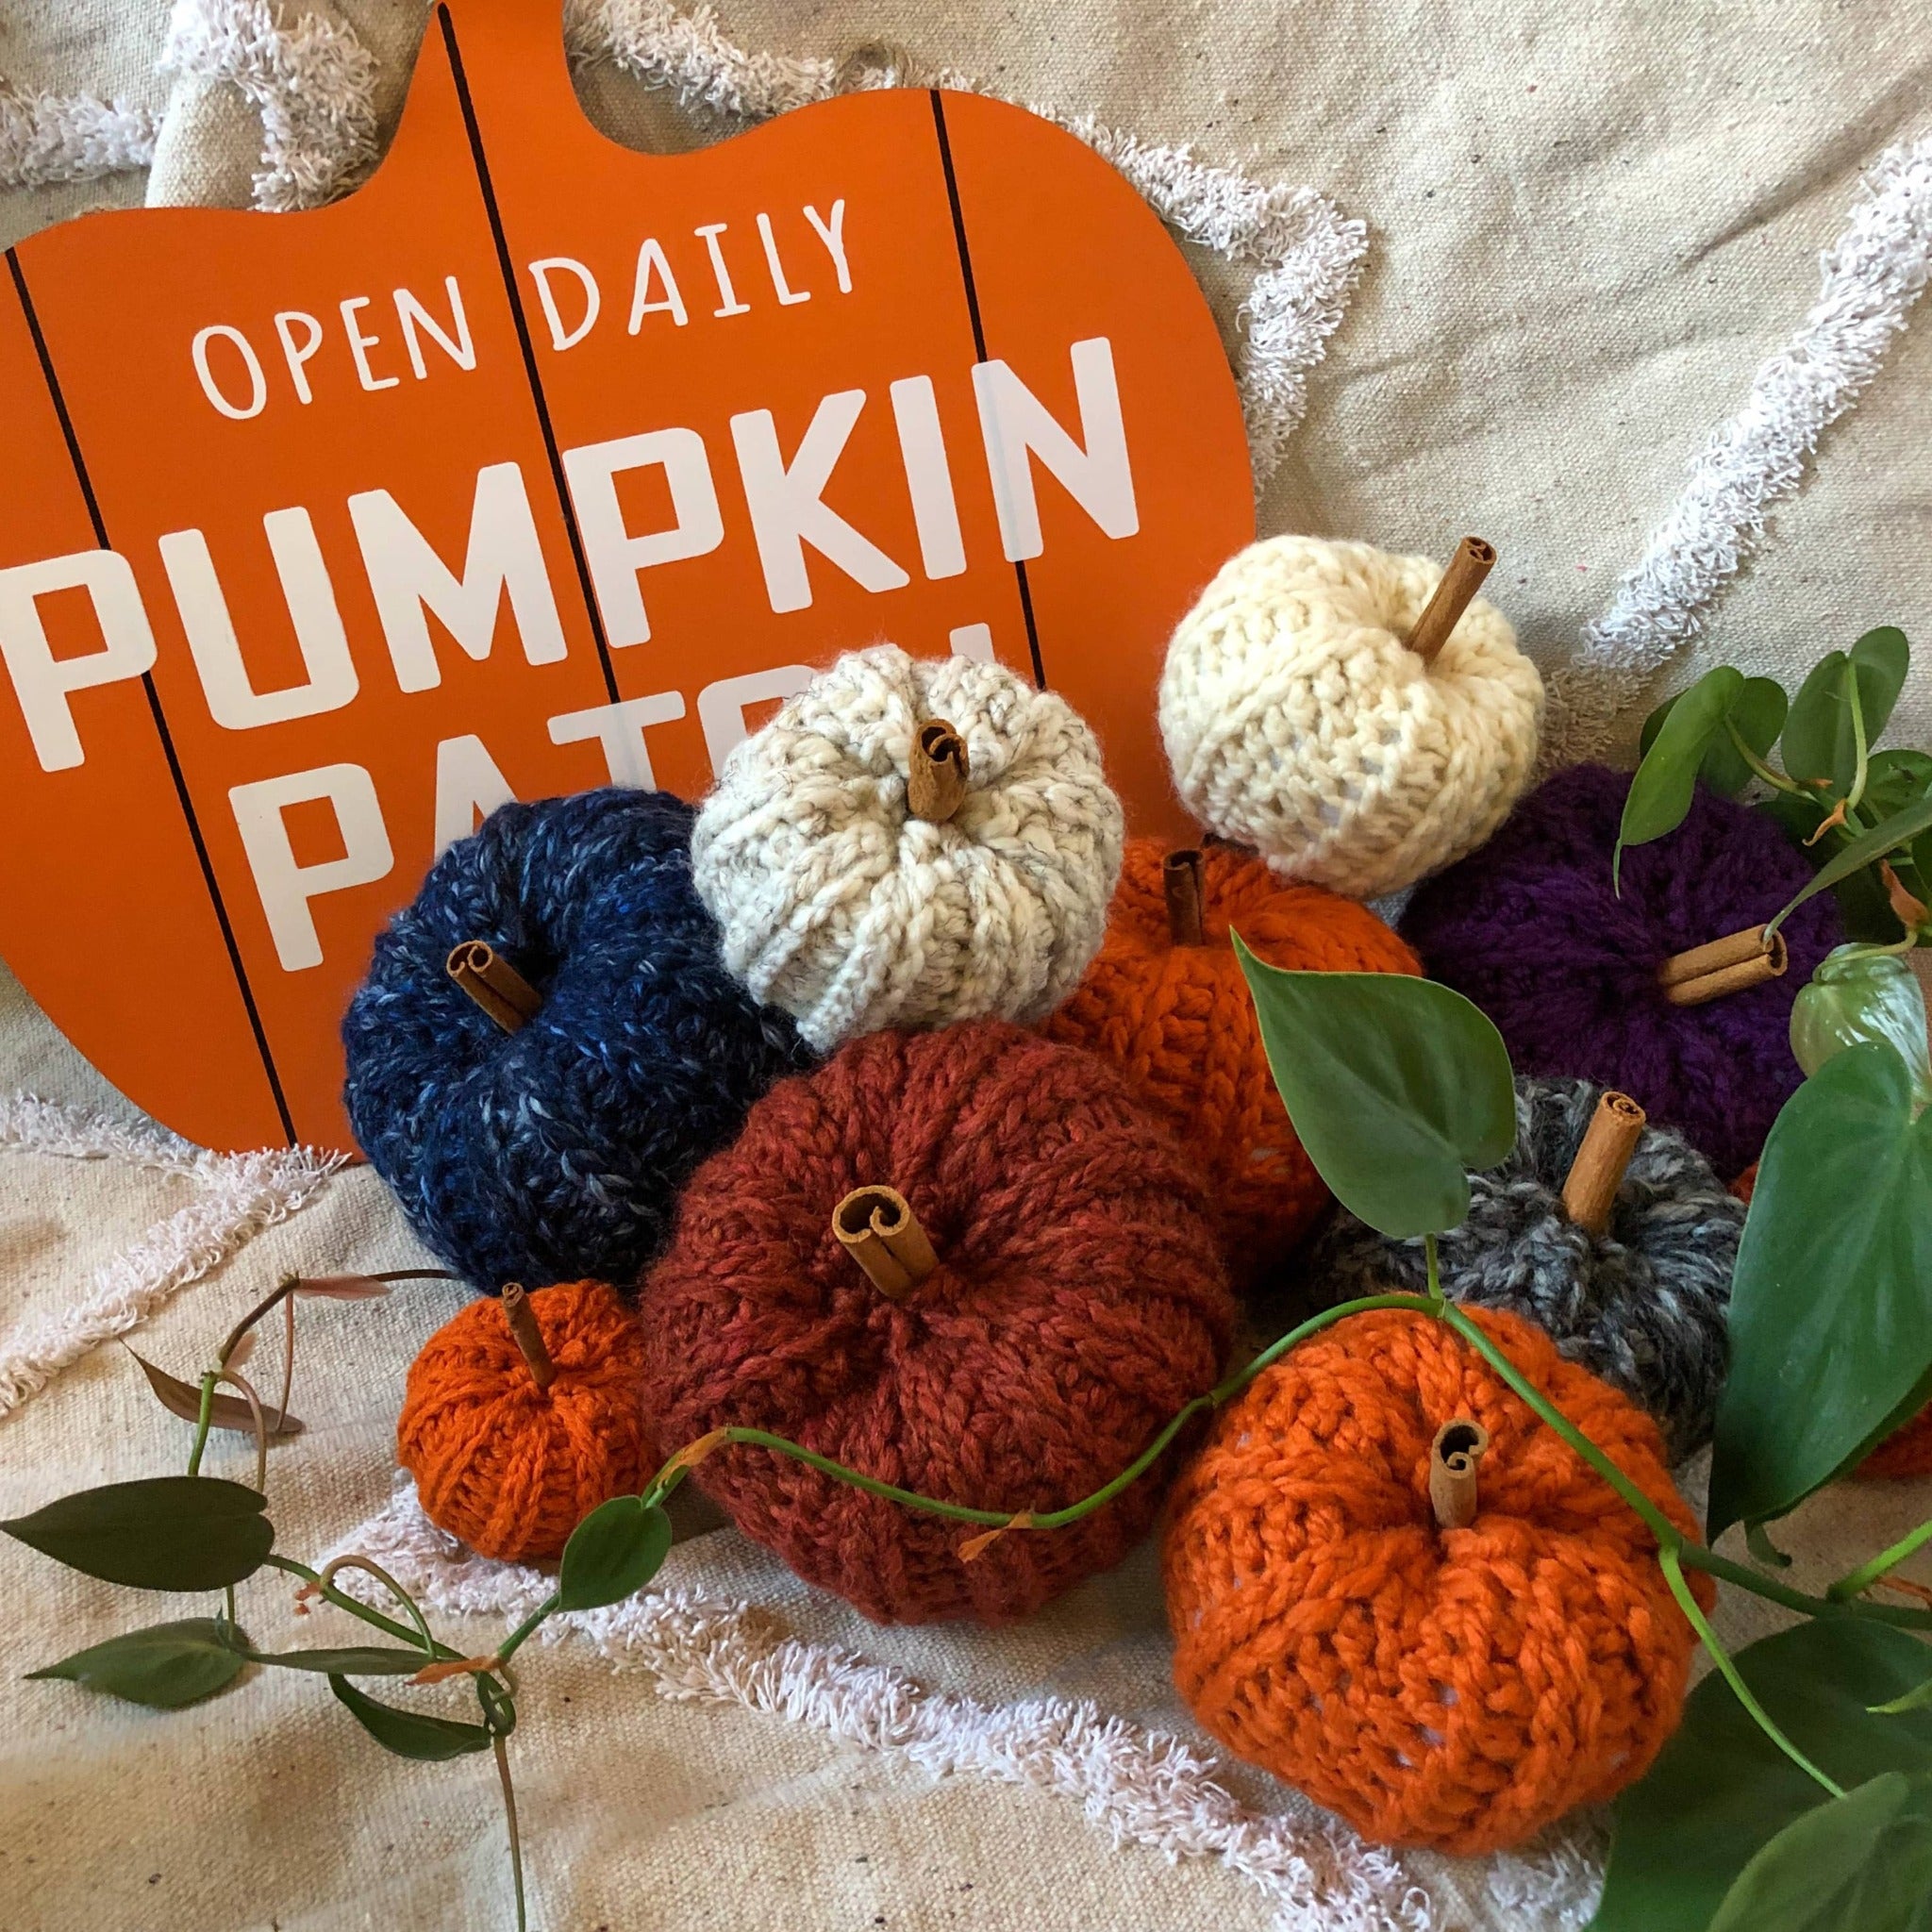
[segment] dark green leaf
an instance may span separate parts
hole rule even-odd
[[[247,1660],[263,1665],[333,1674],[355,1675],[412,1675],[432,1660],[420,1650],[375,1646],[353,1646],[339,1648],[313,1648],[275,1654],[247,1653]]]
[[[1734,731],[1759,762],[1765,762],[1784,725],[1789,703],[1785,691],[1774,680],[1764,677],[1747,677],[1732,704],[1724,727],[1714,736],[1699,772],[1707,786],[1725,796],[1738,797],[1757,776],[1732,739]]]
[[[664,1510],[656,1505],[646,1506],[639,1495],[624,1495],[608,1500],[581,1522],[567,1542],[559,1568],[558,1608],[566,1611],[599,1607],[623,1600],[645,1587],[659,1570],[673,1543],[672,1523]]]
[[[1257,959],[1236,934],[1234,944],[1253,995],[1271,1068],[1298,1137],[1324,1181],[1349,1210],[1382,1233],[1400,1238],[1450,1229],[1467,1218],[1469,1200],[1467,1171],[1495,1166],[1513,1146],[1516,1129],[1513,1083],[1507,1053],[1494,1025],[1467,998],[1438,983],[1399,974],[1283,971]]]
[[[1919,800],[1842,846],[1776,916],[1772,923],[1774,927],[1799,907],[1820,891],[1833,886],[1862,868],[1874,865],[1900,845],[1907,845],[1932,827],[1932,797]]]
[[[380,1703],[363,1694],[339,1674],[328,1678],[332,1691],[379,1744],[395,1755],[422,1761],[442,1761],[491,1748],[491,1734],[481,1725],[438,1718]]]
[[[175,1709],[201,1701],[225,1687],[241,1673],[248,1659],[229,1642],[227,1626],[215,1618],[197,1618],[165,1624],[112,1639],[81,1651],[57,1663],[27,1674],[29,1679],[64,1679],[120,1699],[157,1709]]]
[[[1862,807],[1882,820],[1932,791],[1932,755],[1912,749],[1895,748],[1878,751],[1871,758]]]
[[[1903,632],[1886,626],[1861,636],[1849,654],[1833,651],[1811,671],[1792,702],[1783,734],[1782,753],[1786,773],[1801,782],[1824,780],[1839,794],[1848,791],[1855,779],[1857,753],[1849,694],[1856,675],[1865,742],[1869,753],[1889,719],[1904,681],[1910,655]]]
[[[1932,1932],[1932,1775],[1910,1777],[1890,1771],[1795,1820],[1756,1855],[1730,1889],[1710,1925],[1710,1932]]]
[[[1932,1677],[1928,1677],[1912,1690],[1883,1704],[1872,1707],[1874,1713],[1884,1715],[1894,1715],[1932,1708]]]
[[[263,1512],[266,1499],[257,1491],[221,1478],[165,1476],[109,1485],[66,1496],[25,1518],[0,1524],[1,1530],[87,1574],[119,1585],[188,1592],[220,1588],[252,1575],[273,1547],[274,1530]]]
[[[1719,1405],[1709,1493],[1709,1533],[1713,1538],[1734,1523],[1781,1516],[1867,1452],[1898,1417],[1932,1395],[1932,1110],[1913,1120],[1911,1075],[1896,1050],[1878,1041],[1844,1048],[1807,1079],[1781,1112],[1768,1139],[1739,1253],[1728,1315],[1732,1363]]]
[[[1613,863],[1613,878],[1620,876],[1622,849],[1659,839],[1679,826],[1690,808],[1700,766],[1746,683],[1741,673],[1732,667],[1714,667],[1674,702],[1635,773],[1626,797]]]
[[[155,1395],[171,1412],[193,1424],[199,1421],[202,1395],[199,1387],[169,1374],[129,1348],[127,1352],[142,1368]],[[249,1404],[240,1397],[217,1392],[209,1400],[210,1425],[253,1436],[256,1432],[255,1414]],[[264,1407],[263,1422],[271,1441],[301,1433],[305,1425],[292,1415],[284,1414],[278,1418]]]
[[[1646,1776],[1616,1801],[1614,1842],[1606,1889],[1591,1932],[1705,1932],[1724,1895],[1750,1858],[1789,1823],[1827,1802],[1827,1794],[1772,1742],[1715,1672],[1690,1694],[1681,1726]],[[1905,1692],[1924,1674],[1932,1649],[1898,1629],[1843,1616],[1804,1624],[1738,1652],[1740,1672],[1773,1719],[1812,1760],[1848,1788],[1888,1772],[1932,1774],[1932,1713],[1878,1719],[1867,1707]]]

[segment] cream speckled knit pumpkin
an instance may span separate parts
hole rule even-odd
[[[806,1041],[824,1051],[858,1033],[996,1015],[1027,1023],[1042,1017],[1073,988],[1099,945],[1121,861],[1124,813],[1104,777],[1095,737],[1061,697],[1034,688],[1004,666],[959,658],[924,660],[888,644],[846,655],[731,753],[696,822],[692,849],[695,887],[721,924],[725,963],[761,1000],[792,1013]],[[909,813],[906,781],[920,724],[944,719],[967,744],[966,797],[950,818],[935,824]]]
[[[1542,704],[1542,683],[1500,611],[1481,597],[1472,602],[1431,663],[1407,649],[1405,641],[1442,574],[1428,558],[1395,556],[1361,543],[1284,535],[1250,545],[1224,567],[1172,638],[1159,690],[1159,722],[1179,794],[1214,832],[1257,849],[1275,872],[1366,899],[1402,889],[1478,846],[1505,818],[1532,772]]]

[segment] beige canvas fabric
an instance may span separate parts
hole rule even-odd
[[[1910,0],[1767,0],[1664,11],[1500,0],[1478,19],[1440,0],[1257,7],[1227,0],[1076,0],[1051,10],[729,0],[717,31],[737,47],[841,61],[884,38],[921,76],[946,70],[1271,182],[1307,183],[1370,225],[1367,262],[1261,509],[1262,529],[1302,528],[1442,555],[1469,528],[1504,551],[1491,592],[1547,667],[1573,653],[1679,494],[1690,463],[1803,322],[1867,168],[1890,145],[1932,135],[1932,31]],[[663,1583],[703,1607],[528,1653],[517,1766],[538,1925],[858,1927],[1563,1927],[1588,1917],[1594,1822],[1491,1865],[1377,1860],[1268,1780],[1235,1766],[1150,1809],[1143,1750],[1150,1731],[1201,1742],[1173,1696],[1147,1553],[1015,1633],[875,1631],[724,1532],[679,1547]],[[487,1761],[409,1766],[370,1746],[319,1682],[275,1674],[173,1717],[132,1711],[18,1672],[172,1608],[81,1581],[9,1542],[0,1545],[0,1595],[12,1635],[0,1706],[0,1919],[25,1928],[462,1926],[508,1924],[500,1817]],[[1931,663],[1932,331],[1922,317],[1889,356],[1667,682],[1722,659],[1794,678],[1817,653],[1880,621],[1903,624]],[[156,120],[153,163],[70,185],[0,186],[0,242],[95,204],[251,201],[264,162],[261,109],[233,79],[154,72],[172,11],[163,0],[0,0],[0,72],[18,92],[123,98]],[[308,1432],[275,1453],[269,1481],[284,1548],[313,1557],[390,1507],[393,1421],[406,1362],[456,1300],[432,1283],[375,1303],[305,1310],[295,1407]],[[192,1208],[209,1184],[176,1172],[8,1146],[0,1133],[0,1339],[101,1295],[109,1271]],[[283,1272],[404,1266],[419,1255],[373,1176],[351,1171],[158,1303],[130,1336],[144,1355],[184,1374]],[[0,1417],[0,1512],[11,1516],[75,1487],[176,1468],[188,1431],[155,1407],[124,1351],[103,1344]],[[374,66],[373,145],[393,122],[425,10],[419,0],[218,0],[198,9],[260,53],[266,29],[309,32]],[[0,1089],[140,1124],[0,974]],[[1797,1519],[1802,1581],[1819,1582],[1932,1512],[1932,1487],[1835,1492]],[[606,61],[581,71],[586,111],[618,138],[662,150],[717,138],[730,127]],[[247,1590],[243,1619],[263,1644],[324,1641],[345,1623],[294,1617],[279,1585]],[[1190,249],[1232,341],[1250,272]],[[1062,1728],[1067,1699],[1124,1719],[1125,1741],[1090,1750]],[[1895,742],[1932,742],[1932,685],[1923,662],[1900,708]],[[1736,1641],[1768,1627],[1761,1606],[1728,1591],[1719,1624]],[[508,1619],[441,1615],[450,1641],[481,1650]],[[840,1676],[841,1646],[899,1675]],[[246,1475],[247,1451],[226,1443],[220,1466]]]

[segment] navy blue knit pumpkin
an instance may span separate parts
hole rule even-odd
[[[812,1063],[786,1015],[758,1006],[723,968],[715,924],[692,890],[689,851],[692,808],[670,793],[610,790],[504,808],[438,859],[416,899],[377,940],[372,968],[344,1019],[347,1109],[359,1143],[425,1244],[480,1290],[595,1277],[629,1287],[667,1238],[678,1190],[692,1169],[736,1135],[749,1107],[774,1079]],[[451,949],[471,940],[487,941],[541,995],[534,1019],[507,1033],[446,973]]]

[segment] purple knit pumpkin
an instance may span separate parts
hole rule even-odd
[[[1612,890],[1611,858],[1630,776],[1594,764],[1562,771],[1526,798],[1490,843],[1418,889],[1400,926],[1433,976],[1463,992],[1497,1024],[1519,1074],[1580,1076],[1631,1094],[1658,1124],[1675,1127],[1729,1176],[1757,1159],[1774,1117],[1803,1078],[1788,1041],[1792,1001],[1829,950],[1844,939],[1835,899],[1826,891],[1799,908],[1781,927],[1790,954],[1786,975],[1693,1008],[1670,1005],[1656,982],[1658,966],[1669,956],[1768,920],[1813,875],[1808,860],[1766,816],[1699,788],[1683,825],[1663,840],[1624,851],[1621,897]]]

